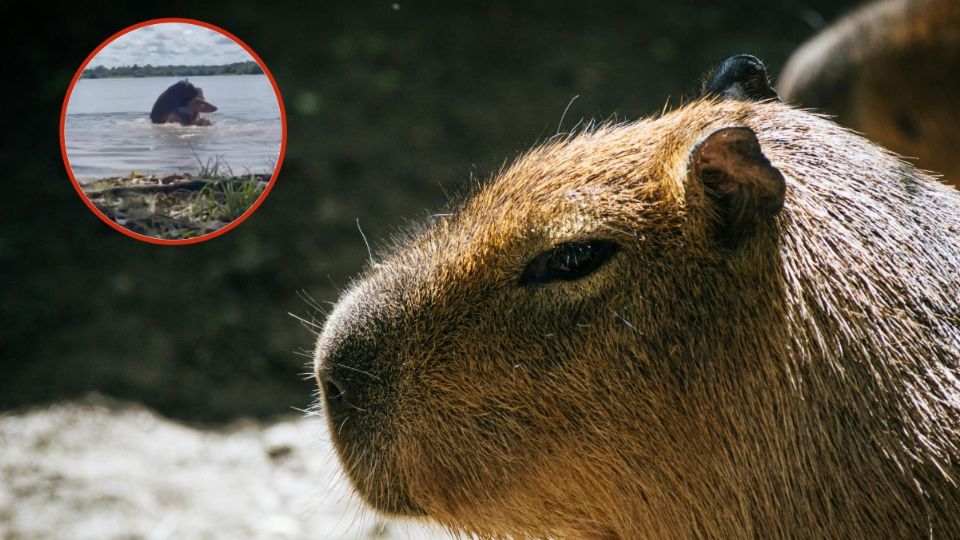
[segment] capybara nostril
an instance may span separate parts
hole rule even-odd
[[[323,401],[328,413],[335,422],[343,422],[351,412],[356,411],[353,401],[354,397],[353,393],[348,391],[346,385],[331,374],[331,370],[327,369],[320,374],[320,380],[323,396]]]
[[[329,403],[333,403],[340,404],[343,400],[343,391],[338,387],[336,383],[329,379],[326,379],[323,386],[325,399]]]

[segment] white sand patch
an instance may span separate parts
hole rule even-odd
[[[139,405],[111,402],[100,397],[14,414],[0,415],[0,539],[218,539],[444,539],[448,535],[417,523],[388,521],[363,508],[343,477],[326,436],[326,426],[321,419],[297,418],[273,423],[245,422],[215,431],[194,428],[170,421]]]

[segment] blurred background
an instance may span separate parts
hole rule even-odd
[[[20,421],[32,414],[64,413],[67,400],[75,405],[73,426],[88,412],[110,418],[113,411],[143,406],[142,414],[204,434],[234,430],[242,417],[265,429],[311,403],[315,385],[305,374],[314,335],[289,314],[309,319],[320,317],[304,298],[330,303],[365,262],[367,251],[356,220],[375,247],[406,222],[439,207],[464,184],[486,177],[519,152],[583,119],[637,119],[693,94],[704,71],[731,55],[748,51],[764,60],[774,77],[797,46],[857,3],[832,0],[787,0],[563,3],[540,1],[318,3],[298,8],[233,0],[226,2],[126,3],[115,8],[99,2],[94,9],[74,3],[36,9],[34,21],[14,17],[11,4],[4,4],[2,18],[20,29],[9,35],[7,74],[16,104],[7,111],[0,161],[6,177],[0,224],[0,404],[6,423],[0,433],[0,452],[9,457],[28,431]],[[261,56],[277,80],[286,105],[288,132],[287,154],[274,189],[256,213],[229,234],[197,245],[166,247],[137,242],[108,228],[83,205],[65,174],[58,141],[59,115],[67,85],[83,59],[108,36],[136,22],[171,15],[210,21],[241,38]],[[15,507],[24,494],[8,490],[0,499],[0,532],[14,536]],[[324,530],[290,533],[325,539]]]

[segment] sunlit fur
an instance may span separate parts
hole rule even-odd
[[[838,115],[837,121],[864,134],[872,140],[892,150],[917,159],[915,165],[944,175],[944,181],[960,187],[960,91],[960,0],[880,0],[864,6],[819,33],[795,52],[783,70],[778,86],[782,97],[789,102]]]
[[[534,538],[960,537],[960,194],[826,119],[776,103],[698,101],[656,119],[602,127],[547,143],[523,156],[476,192],[454,215],[444,217],[382,256],[347,291],[325,325],[314,355],[319,369],[347,339],[371,355],[369,398],[349,419],[355,438],[332,436],[346,470],[361,496],[375,507],[411,514],[417,509],[452,530],[487,537]],[[712,233],[715,210],[688,168],[691,149],[713,131],[734,125],[753,128],[767,157],[787,180],[786,204],[778,216],[734,251],[719,247]],[[616,240],[623,248],[608,264],[581,280],[528,288],[516,283],[526,263],[556,243],[597,239]]]

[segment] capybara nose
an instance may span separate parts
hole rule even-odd
[[[380,378],[374,375],[373,355],[364,344],[348,338],[335,346],[322,359],[317,374],[323,397],[323,402],[331,419],[338,423],[345,421],[348,417],[359,415],[369,410],[371,406],[367,403],[371,390],[371,386],[377,384]]]

